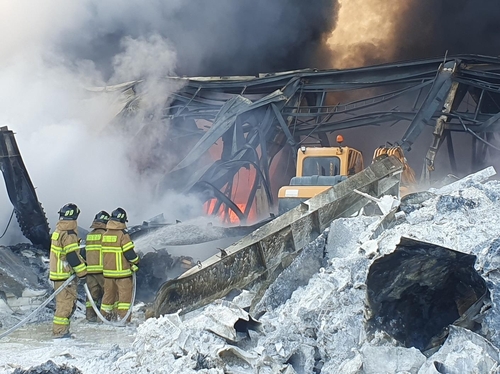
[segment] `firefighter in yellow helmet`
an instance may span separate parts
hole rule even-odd
[[[134,245],[126,229],[127,215],[124,209],[118,208],[112,212],[112,213],[106,226],[107,230],[103,235],[102,240],[103,265],[104,285],[104,294],[101,306],[101,312],[105,318],[111,319],[116,303],[117,315],[121,320],[132,306],[131,303],[133,284],[132,277],[132,273],[138,270],[138,266],[139,258],[134,250]]]
[[[100,306],[104,290],[103,264],[102,247],[102,236],[106,230],[106,225],[109,220],[110,215],[105,211],[100,211],[95,217],[91,225],[92,230],[86,237],[85,255],[87,266],[87,285],[94,302]],[[92,307],[90,300],[87,297],[86,308],[86,319],[90,322],[97,322],[97,316]]]
[[[50,264],[50,278],[54,283],[54,289],[57,290],[74,272],[81,280],[85,281],[87,271],[85,263],[79,252],[79,240],[77,232],[77,219],[80,212],[79,208],[73,203],[68,203],[61,208],[59,212],[59,220],[51,237]],[[63,290],[56,297],[56,308],[53,321],[53,337],[60,338],[70,337],[69,331],[70,325],[69,319],[73,313],[75,309],[77,297],[77,282],[73,281]]]

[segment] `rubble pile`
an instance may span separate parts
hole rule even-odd
[[[33,309],[45,300],[49,288],[47,270],[48,272],[48,258],[45,251],[32,245],[23,243],[13,246],[0,246],[0,326],[6,327],[12,325],[20,319],[16,314],[22,314]],[[44,316],[37,316],[39,320],[44,318]]]
[[[17,297],[21,297],[23,293],[27,288],[36,290],[46,288],[47,284],[47,280],[46,274],[48,259],[45,251],[29,244],[19,244],[14,246],[0,246],[0,288],[3,292],[12,294]]]
[[[124,356],[138,374],[156,370],[174,373],[195,372],[200,356],[206,364],[204,372],[315,373],[356,373],[407,372],[412,373],[463,372],[463,368],[478,367],[484,372],[498,368],[499,324],[497,300],[500,289],[500,279],[497,271],[500,230],[497,219],[500,215],[500,182],[493,181],[482,184],[470,180],[466,186],[459,186],[460,190],[429,194],[420,202],[412,204],[414,209],[407,213],[400,213],[395,226],[382,232],[376,239],[370,239],[382,218],[364,216],[335,220],[327,234],[328,265],[313,276],[307,285],[296,290],[287,302],[278,306],[272,303],[266,304],[266,312],[260,319],[262,332],[249,331],[244,339],[234,342],[208,328],[206,314],[213,314],[213,308],[229,308],[223,305],[211,306],[193,316],[187,315],[183,322],[175,314],[147,321],[139,328],[133,348]],[[485,280],[491,294],[491,307],[482,311],[480,328],[477,332],[461,327],[450,326],[445,343],[432,351],[421,351],[413,347],[408,348],[382,330],[367,331],[366,280],[370,267],[376,259],[393,252],[402,236],[431,243],[478,257],[474,267]],[[219,324],[227,327],[226,319],[220,318]]]
[[[371,374],[384,372],[427,373],[497,372],[500,368],[500,308],[497,302],[500,291],[500,224],[500,181],[490,181],[483,184],[473,178],[441,189],[410,196],[404,199],[398,213],[393,210],[382,216],[361,216],[338,219],[302,252],[268,289],[259,303],[251,300],[256,293],[244,291],[230,301],[219,301],[183,316],[172,314],[149,319],[137,327],[137,331],[121,330],[135,340],[130,346],[120,345],[102,354],[85,356],[82,349],[72,351],[72,363],[85,373],[236,373],[342,373]],[[427,305],[419,301],[423,294],[418,292],[425,282],[417,287],[408,282],[409,277],[378,283],[403,290],[403,305],[411,312],[410,302],[420,302],[414,312],[426,316],[439,327],[439,336],[422,332],[429,344],[418,344],[418,329],[411,331],[413,341],[405,342],[392,327],[398,326],[398,320],[388,315],[383,318],[374,317],[374,311],[392,309],[390,302],[378,308],[369,304],[367,280],[370,273],[379,271],[374,264],[395,261],[389,257],[399,252],[401,257],[439,253],[441,260],[407,262],[405,273],[415,271],[425,277],[425,271],[432,269],[434,276],[427,279],[433,293]],[[441,303],[455,303],[453,324],[444,328],[433,320],[432,308],[440,308],[443,304],[438,303],[440,292],[449,292]],[[421,242],[430,243],[412,251],[399,249]],[[382,287],[379,295],[393,295]],[[63,357],[56,357],[58,365],[66,362]],[[450,280],[454,275],[456,279],[456,288]],[[438,269],[445,269],[440,279]],[[472,283],[463,282],[467,277]]]

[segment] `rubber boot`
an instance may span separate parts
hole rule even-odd
[[[92,307],[88,308],[87,306],[86,311],[86,318],[88,322],[93,323],[97,322],[98,321],[97,316],[95,312]]]

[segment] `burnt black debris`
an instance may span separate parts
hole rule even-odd
[[[174,260],[170,254],[165,250],[158,250],[160,251],[150,252],[141,257],[140,270],[137,274],[137,299],[144,301],[150,301],[154,299],[154,295],[161,285],[168,277],[169,273],[172,274],[172,268],[174,264]]]
[[[38,245],[45,249],[47,255],[50,248],[50,230],[46,216],[43,208],[37,197],[35,189],[23,160],[14,135],[13,131],[9,130],[7,126],[0,127],[0,168],[2,172],[9,198],[14,208],[13,212],[25,237],[29,239],[34,245]]]
[[[17,368],[12,374],[82,374],[81,370],[75,367],[66,365],[67,364],[58,365],[51,360],[50,360],[40,365],[36,366],[27,369],[23,369]]]
[[[378,259],[371,265],[367,279],[367,293],[369,313],[368,328],[373,332],[375,328],[384,331],[407,347],[415,347],[423,351],[441,345],[447,335],[447,326],[454,324],[474,330],[479,327],[474,320],[484,303],[488,303],[490,294],[485,281],[474,269],[476,257],[436,245],[406,238],[402,238],[400,243],[394,252]]]

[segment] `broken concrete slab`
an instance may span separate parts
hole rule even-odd
[[[435,194],[442,195],[448,194],[454,191],[462,189],[466,187],[472,183],[480,183],[486,180],[495,175],[496,175],[495,167],[491,166],[478,172],[467,176],[457,181],[437,189],[432,188],[427,191]]]
[[[473,373],[496,373],[500,370],[499,353],[498,348],[492,345],[489,341],[477,334],[467,329],[456,326],[450,326],[448,337],[442,347],[435,353],[427,359],[418,372],[418,374],[423,374],[446,373],[450,374]]]
[[[318,272],[320,268],[326,265],[325,252],[326,241],[327,241],[329,229],[326,229],[319,237],[305,247],[304,249],[294,260],[276,279],[267,289],[261,299],[251,311],[258,318],[264,313],[274,309],[283,304],[288,300],[296,289],[307,284],[312,276]]]

